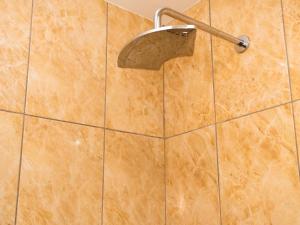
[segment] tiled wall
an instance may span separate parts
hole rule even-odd
[[[116,66],[117,56],[123,45],[139,33],[153,27],[150,21],[99,0],[51,0],[5,0],[0,3],[0,155],[0,225],[33,225],[47,224],[56,225],[82,225],[86,224],[121,225],[258,225],[262,224],[285,225],[300,225],[300,198],[299,165],[297,142],[300,143],[300,65],[299,61],[300,5],[297,0],[202,0],[185,13],[195,18],[235,35],[248,34],[251,40],[251,47],[243,54],[237,54],[229,43],[198,30],[194,56],[172,60],[159,71],[121,69]]]
[[[235,225],[291,225],[300,224],[300,187],[298,149],[297,142],[300,143],[300,65],[299,61],[300,51],[299,45],[300,37],[300,5],[298,0],[203,0],[185,13],[195,18],[236,36],[246,34],[251,38],[251,46],[244,54],[237,54],[231,43],[198,31],[194,56],[176,59],[165,64],[165,87],[166,175],[166,200],[167,224],[204,225],[212,224]]]
[[[133,14],[106,3],[102,0],[53,0],[49,1],[39,0],[5,0],[0,2],[0,131],[0,225],[46,225],[147,224],[163,225],[165,220],[165,183],[163,125],[163,75],[162,70],[158,72],[120,69],[116,66],[117,56],[122,46],[137,34],[151,27],[151,22]]]

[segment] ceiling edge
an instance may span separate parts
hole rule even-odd
[[[105,0],[106,3],[107,1],[107,3],[115,6],[121,9],[136,15],[142,18],[149,20],[149,21],[153,22],[153,18],[149,18],[136,12],[132,11],[131,10],[119,5],[114,3],[109,0]],[[198,4],[198,3],[203,0],[198,0],[191,5],[187,7],[183,10],[182,9],[182,13],[184,13],[190,9],[191,8]],[[167,23],[173,20],[172,18],[168,17],[168,18],[163,21]],[[154,13],[153,16],[154,18]]]
[[[145,16],[138,14],[140,13],[134,12],[124,7],[114,3],[114,2],[109,1],[111,0],[105,0],[106,3],[107,1],[107,3],[115,6],[123,10],[131,13],[140,17],[148,20],[152,22],[153,22],[153,19],[151,19]]]

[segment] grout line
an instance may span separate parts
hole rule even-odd
[[[17,224],[18,210],[19,199],[20,189],[21,174],[22,168],[23,147],[24,142],[25,122],[26,119],[25,114],[26,105],[27,95],[27,91],[29,72],[30,57],[31,49],[32,29],[33,16],[34,6],[34,0],[32,0],[31,5],[30,25],[29,26],[29,37],[27,61],[27,69],[26,74],[25,89],[24,100],[23,117],[22,130],[21,141],[20,152],[18,176],[17,187],[15,211],[15,215],[14,222],[15,225]]]
[[[166,126],[165,113],[166,115],[165,110],[165,67],[163,64],[163,100],[162,98],[163,104],[163,137],[166,138]]]
[[[19,172],[18,175],[17,188],[16,199],[15,212],[14,225],[18,224],[17,223],[18,208],[19,200],[20,189],[21,173],[22,164],[23,148],[24,141],[25,123],[26,118],[23,114],[22,130],[21,141],[20,146],[21,144],[20,149],[19,165],[18,172]]]
[[[166,137],[165,132],[166,134],[165,121],[165,67],[163,64],[163,137],[164,137],[163,141],[163,145],[164,161],[164,185],[165,203],[164,211],[165,221],[165,225],[167,225],[167,180],[166,182],[167,176],[167,167],[166,163],[167,159],[166,152]]]
[[[300,101],[300,99],[295,99],[297,100],[293,100],[292,103],[296,103]]]
[[[293,102],[291,105],[293,120],[294,138],[295,137],[296,153],[298,168],[299,178],[300,180],[300,167],[299,154],[299,150],[297,136],[296,122],[295,119],[294,107]]]
[[[163,137],[138,133],[127,131],[121,130],[110,128],[106,128],[101,126],[91,125],[86,124],[82,123],[75,122],[63,120],[51,118],[40,116],[29,114],[24,114],[24,115],[37,118],[48,120],[50,120],[54,121],[67,123],[77,125],[90,127],[102,129],[112,131],[123,133],[126,133],[136,135],[147,137],[153,138],[157,138],[162,139]],[[106,100],[105,101],[105,108],[106,106]],[[105,113],[105,118],[106,116],[106,111]],[[106,97],[104,98],[106,99]]]
[[[167,139],[175,137],[189,133],[199,130],[205,128],[215,125],[215,123],[210,124],[206,125],[193,129],[183,132],[169,136],[165,137],[165,139]]]
[[[215,83],[214,78],[215,80],[214,73],[214,63],[213,46],[212,35],[210,35],[210,41],[211,61],[211,74],[212,78],[213,94],[214,114],[214,120],[215,124],[214,128],[215,134],[215,140],[216,160],[217,180],[218,189],[218,193],[219,213],[219,221],[220,225],[222,225],[222,212],[221,193],[220,174],[220,164],[219,155],[218,138],[216,112],[216,104],[215,87]],[[208,0],[209,10],[209,22],[210,26],[212,25],[211,10],[211,2],[212,1]]]
[[[105,130],[111,131],[115,131],[117,132],[130,134],[134,135],[147,137],[150,138],[164,139],[164,137],[149,135],[138,133],[127,131],[119,130],[111,128],[105,128]]]
[[[21,112],[17,112],[4,109],[0,109],[1,112],[11,113],[20,115],[24,115],[25,114]]]
[[[284,40],[286,57],[288,74],[289,82],[290,94],[290,98],[292,103],[291,106],[293,119],[293,123],[294,135],[296,147],[296,155],[297,157],[298,173],[300,179],[300,168],[299,155],[299,151],[297,137],[297,133],[295,117],[293,100],[293,96],[291,80],[290,69],[290,65],[289,60],[287,43],[286,36],[285,23],[284,16],[283,1],[281,0],[281,8],[282,20],[283,28]]]
[[[104,129],[103,134],[103,149],[102,172],[102,190],[101,209],[101,225],[105,224],[104,223],[103,221],[104,217],[104,193],[105,171],[105,163],[106,137],[106,129]],[[107,84],[107,55],[108,35],[108,3],[106,3],[106,52],[105,71],[105,75],[104,98],[104,124],[103,122],[104,128],[106,125],[106,102]]]
[[[83,123],[68,121],[59,119],[51,118],[37,115],[29,114],[24,114],[24,115],[36,118],[48,120],[59,122],[61,122],[75,125],[86,126],[95,128],[99,128],[103,129],[105,128],[101,126],[91,125],[90,125]]]
[[[186,134],[192,132],[209,127],[216,125],[221,124],[235,120],[252,115],[258,113],[269,110],[282,106],[288,104],[294,103],[300,101],[300,99],[295,101],[290,101],[286,102],[273,106],[266,108],[253,112],[249,113],[239,116],[235,117],[222,121],[214,123],[213,123],[203,126],[187,131],[170,136],[164,138],[167,139],[175,137]],[[214,84],[213,85],[214,87]]]
[[[281,103],[276,105],[261,109],[262,110],[258,110],[254,112],[252,112],[242,115],[235,117],[225,120],[218,122],[216,122],[216,126],[217,124],[221,124],[235,120],[245,117],[247,117],[254,114],[270,110],[278,107],[292,103],[292,101],[286,101],[288,102]]]
[[[134,132],[122,130],[111,128],[107,128],[100,126],[91,125],[82,123],[74,122],[65,120],[55,119],[53,118],[40,116],[26,113],[22,113],[3,109],[0,109],[0,111],[4,112],[17,114],[27,116],[43,119],[72,124],[96,128],[104,129],[106,130],[118,132],[131,134],[136,135],[153,138],[163,139],[167,139],[171,138],[185,134],[205,128],[209,127],[214,125],[221,124],[245,117],[250,116],[250,115],[265,111],[282,106],[288,104],[295,103],[300,101],[300,99],[296,99],[298,100],[290,101],[273,106],[249,113],[236,117],[231,118],[227,120],[222,121],[215,123],[213,123],[203,126],[190,130],[184,132],[169,136],[164,137],[162,136],[157,136]]]
[[[25,113],[16,112],[2,109],[0,109],[0,111],[4,112],[17,114],[25,116],[28,116],[41,119],[49,120],[53,121],[60,122],[77,125],[90,127],[102,129],[123,133],[131,134],[141,136],[152,138],[164,139],[164,137],[151,135],[139,133],[132,132],[128,131],[120,130],[112,128],[107,128],[100,126],[91,125],[82,123],[74,122],[65,120],[55,119],[53,118],[40,116],[31,114]]]
[[[289,59],[287,45],[286,35],[285,24],[283,8],[283,2],[284,1],[280,0],[281,8],[281,14],[283,34],[284,43],[286,59],[287,67],[288,77],[290,92],[290,100],[293,101],[293,96],[291,84],[290,71],[289,66],[290,68],[289,63]]]
[[[56,119],[48,117],[40,116],[26,113],[22,113],[3,109],[0,109],[0,111],[4,112],[17,114],[27,116],[43,119],[72,124],[77,125],[90,127],[103,129],[116,132],[125,133],[142,136],[151,138],[166,139],[172,138],[178,136],[185,134],[205,128],[209,127],[214,125],[221,124],[245,117],[261,112],[276,108],[287,104],[295,103],[300,101],[300,99],[296,99],[298,100],[290,101],[286,102],[266,108],[253,112],[241,115],[241,116],[234,117],[227,120],[222,121],[214,123],[213,123],[203,126],[190,130],[184,132],[169,136],[164,137],[162,136],[158,136],[145,134],[122,130],[111,128],[107,128],[100,126],[91,125],[82,123],[75,122],[64,120]]]
[[[165,220],[165,225],[167,225],[167,163],[166,146],[166,139],[163,140],[163,145],[164,161],[164,186],[165,202],[164,212]]]
[[[23,113],[25,114],[26,107],[27,101],[27,92],[29,76],[30,59],[31,51],[31,47],[32,31],[32,26],[33,16],[34,4],[34,0],[32,0],[31,11],[30,26],[29,41],[28,45],[28,49],[27,66],[26,76],[25,87],[24,102]]]

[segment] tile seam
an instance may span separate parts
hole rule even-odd
[[[223,121],[217,122],[218,123],[213,123],[203,126],[187,131],[170,136],[165,137],[165,139],[167,139],[175,137],[189,133],[202,129],[216,125],[221,124],[222,124],[235,120],[250,116],[254,114],[270,110],[281,106],[293,103],[300,101],[300,100],[295,100],[297,101],[290,101],[286,102],[276,105],[266,108],[253,112],[236,117]]]
[[[182,132],[182,133],[175,134],[170,136],[166,136],[165,139],[168,139],[176,137],[182,135],[190,133],[204,128],[210,127],[216,124],[214,123],[213,123],[203,126],[197,128]]]
[[[292,113],[293,119],[294,139],[295,137],[296,153],[297,161],[299,180],[300,178],[300,169],[299,154],[299,150],[297,137],[297,133],[295,116],[293,98],[293,94],[291,81],[290,66],[289,60],[288,49],[287,43],[285,26],[284,13],[283,0],[280,0],[281,6],[282,25],[283,31],[284,44],[286,57],[287,68],[289,84],[290,94],[290,99],[292,103],[291,106]]]
[[[138,133],[127,131],[115,129],[109,128],[102,128],[105,129],[109,131],[114,131],[122,133],[130,134],[140,136],[151,138],[164,139],[164,137],[159,136],[155,136],[149,135]]]
[[[95,128],[104,129],[111,131],[117,131],[115,132],[125,133],[142,136],[151,138],[166,139],[172,138],[192,132],[205,128],[210,127],[214,125],[221,124],[235,120],[252,115],[258,113],[273,109],[284,105],[293,103],[300,102],[300,98],[296,100],[290,101],[279,104],[266,108],[253,112],[236,117],[231,118],[227,120],[218,122],[217,123],[213,123],[193,129],[180,133],[169,136],[164,137],[162,136],[157,136],[134,132],[122,130],[111,128],[105,128],[105,127],[86,124],[80,123],[64,120],[57,119],[49,117],[45,117],[26,113],[17,112],[9,110],[4,109],[0,109],[0,112],[4,112],[22,115],[32,117],[48,120],[65,123],[70,124]]]
[[[297,100],[293,100],[292,103],[295,103],[300,101],[300,99],[295,99]]]
[[[286,102],[285,102],[275,105],[261,109],[254,112],[252,112],[245,114],[235,117],[225,120],[218,122],[215,123],[217,124],[221,124],[235,120],[246,117],[250,116],[254,114],[270,110],[284,105],[292,103],[292,101],[288,101]]]
[[[25,122],[26,118],[24,114],[23,116],[22,125],[22,131],[20,147],[19,165],[18,169],[17,186],[16,201],[15,210],[14,221],[14,225],[18,224],[17,223],[18,213],[19,197],[20,191],[21,171],[22,167],[22,162],[23,154],[22,156],[23,150],[24,138],[25,126]]]
[[[25,114],[21,112],[17,112],[4,109],[0,109],[1,112],[12,113],[12,114],[25,115]]]
[[[165,108],[165,65],[163,65],[163,101],[163,143],[164,161],[164,193],[165,197],[164,199],[165,203],[164,210],[165,225],[167,225],[167,180],[166,182],[167,176],[167,166],[166,162],[167,158],[166,151],[166,131]]]
[[[214,114],[214,127],[215,139],[216,163],[217,181],[218,195],[218,199],[219,219],[219,224],[222,225],[222,210],[221,193],[220,174],[220,169],[218,141],[217,125],[216,112],[216,102],[215,83],[214,68],[214,64],[213,45],[212,36],[210,33],[210,42],[211,62],[211,72],[212,82],[213,94]],[[212,25],[211,10],[211,2],[212,1],[208,0],[209,10],[209,22],[210,26]]]
[[[105,162],[106,144],[106,128],[105,130],[106,124],[106,113],[107,95],[106,97],[107,91],[107,65],[108,59],[107,61],[108,53],[108,11],[108,3],[106,3],[106,43],[106,47],[105,70],[105,78],[104,97],[104,110],[103,127],[104,125],[103,134],[103,148],[102,153],[103,151],[102,170],[102,188],[101,211],[101,219],[100,224],[103,225],[104,223],[104,196],[105,186],[104,188],[105,182]]]
[[[121,133],[125,133],[135,135],[152,138],[163,139],[165,138],[161,136],[159,136],[147,135],[147,134],[131,132],[131,131],[120,130],[111,128],[106,128],[101,126],[97,126],[91,125],[68,121],[56,119],[48,117],[44,117],[30,114],[17,112],[6,110],[4,110],[0,109],[0,112],[3,112],[15,114],[22,115],[24,116],[37,118],[47,120],[64,123],[76,125],[88,127],[101,129],[106,130],[113,131]]]
[[[25,113],[27,101],[27,93],[28,81],[29,73],[30,59],[31,49],[32,29],[33,18],[34,6],[34,0],[32,0],[31,3],[30,23],[29,28],[28,50],[27,61],[26,79],[25,84],[24,103],[22,117],[23,117],[22,126],[22,130],[20,152],[19,161],[18,174],[17,181],[16,200],[15,210],[14,221],[14,225],[17,225],[18,213],[19,198],[20,190],[20,185],[22,168],[23,150],[24,139],[25,127],[26,118]]]
[[[59,119],[47,117],[37,115],[26,113],[23,115],[27,116],[37,118],[48,120],[50,120],[58,122],[66,123],[76,125],[91,127],[96,128],[100,128],[104,129],[104,127],[95,125],[91,125],[83,123],[76,122],[70,121]]]

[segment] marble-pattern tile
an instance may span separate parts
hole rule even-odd
[[[0,224],[7,225],[14,225],[16,203],[17,191],[17,186],[19,170],[22,129],[23,117],[22,115],[14,114],[0,111],[0,176]]]
[[[298,151],[298,155],[299,159],[298,163],[300,163],[300,105],[300,101],[298,101],[293,103],[294,107],[295,126],[296,130],[297,137]],[[300,164],[299,165],[299,176],[300,174]]]
[[[233,44],[219,38],[213,38],[213,46],[215,83],[216,109],[217,121],[222,121],[286,102],[290,101],[290,95],[287,62],[286,58],[283,27],[281,5],[280,0],[218,0],[211,0],[211,5],[212,25],[234,36],[247,35],[251,38],[250,48],[245,53],[241,54],[236,53]]]
[[[299,62],[300,46],[299,44],[300,40],[300,0],[283,0],[283,10],[285,26],[287,48],[289,59],[289,65],[291,80],[291,85],[292,89],[293,99],[300,99],[300,60]]]
[[[103,224],[106,225],[164,225],[165,205],[164,201],[165,197],[164,193],[165,189],[164,184],[164,161],[163,140],[159,139],[111,131],[107,131],[106,134],[104,189],[104,210],[103,214],[104,218]]]
[[[28,61],[30,27],[32,4],[31,0],[17,0],[13,1],[9,0],[2,0],[0,4],[0,47],[0,109],[10,110],[17,112],[23,112],[24,110],[25,89]]]
[[[166,157],[167,205],[167,224],[172,225],[219,225],[219,211],[218,196],[216,147],[215,142],[215,131],[214,127],[209,127],[189,133],[170,138],[166,140]]]
[[[220,176],[221,197],[222,209],[222,219],[223,225],[261,225],[265,224],[280,225],[291,225],[300,224],[300,185],[298,173],[296,150],[295,139],[293,125],[293,118],[290,104],[282,106],[218,125],[218,136]]]
[[[46,120],[32,117],[26,117],[23,150],[22,167],[18,211],[18,225],[68,225],[99,224],[101,220],[102,176],[103,146],[103,129]]]
[[[26,112],[30,114],[92,125],[103,126],[104,114],[104,99],[106,52],[106,3],[102,0],[93,0],[89,1],[81,0],[56,0],[50,1],[36,0],[34,4],[31,51]]]
[[[137,35],[147,30],[152,29],[152,22],[129,12],[123,10],[113,5],[108,5],[108,47],[107,98],[107,108],[106,127],[121,130],[158,136],[162,136],[163,132],[163,78],[162,69],[158,71],[135,69],[126,69],[117,67],[117,57],[122,48]]]
[[[194,54],[192,57],[182,57],[171,60],[165,64],[164,76],[165,78],[165,132],[167,136],[173,135],[197,128],[210,124],[214,122],[213,90],[211,64],[211,60],[210,35],[198,29],[196,36]],[[209,24],[209,4],[208,0],[202,0],[186,12],[185,14],[205,23]]]

